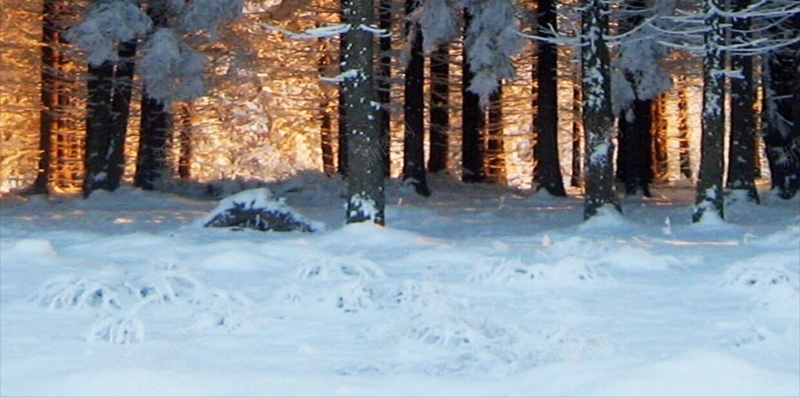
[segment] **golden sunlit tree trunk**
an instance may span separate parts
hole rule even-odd
[[[687,178],[691,179],[693,175],[691,167],[689,143],[688,106],[688,99],[686,83],[686,77],[679,77],[678,90],[678,123],[677,127],[678,129],[680,174]]]
[[[581,121],[582,99],[580,84],[574,83],[572,91],[573,92],[572,117],[572,151],[571,172],[570,185],[573,187],[583,187],[582,151],[581,149],[582,135],[582,125]]]
[[[41,79],[40,94],[41,103],[39,141],[39,162],[37,175],[31,189],[33,194],[48,194],[51,175],[51,153],[53,144],[52,140],[56,127],[55,107],[57,106],[57,81],[59,77],[57,65],[58,54],[55,47],[59,42],[59,33],[57,21],[61,0],[44,0],[42,11]]]
[[[392,0],[378,0],[379,26],[383,33],[379,39],[379,47],[380,51],[377,81],[377,88],[378,100],[381,105],[379,112],[380,116],[380,128],[381,136],[380,155],[383,162],[385,177],[391,176],[391,114],[390,110],[391,100],[391,67],[392,59],[391,55],[392,47],[391,27],[392,19]]]
[[[724,75],[725,61],[723,50],[725,43],[725,19],[721,12],[724,8],[723,0],[706,0],[705,7],[707,31],[704,36],[705,49],[703,71],[703,103],[702,126],[701,153],[699,177],[697,184],[696,201],[692,216],[693,222],[698,222],[709,213],[715,213],[719,218],[724,219],[723,175],[723,140],[725,116],[725,79]]]
[[[495,92],[491,95],[490,100],[487,117],[486,162],[484,166],[486,179],[497,184],[507,184],[507,175],[505,157],[503,114],[503,82],[499,81]]]

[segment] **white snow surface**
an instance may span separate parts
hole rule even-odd
[[[691,186],[654,187],[654,199],[623,199],[624,216],[608,213],[583,223],[581,197],[563,199],[493,186],[465,185],[435,176],[430,181],[434,196],[421,199],[394,180],[387,187],[387,227],[365,224],[343,226],[342,194],[344,182],[308,177],[268,185],[297,210],[328,225],[328,230],[312,234],[222,230],[192,227],[192,223],[215,207],[217,202],[123,188],[113,193],[96,192],[87,200],[70,197],[2,198],[0,209],[0,395],[644,395],[799,395],[800,383],[800,203],[765,195],[763,206],[737,201],[726,209],[727,222],[690,224],[694,191]]]

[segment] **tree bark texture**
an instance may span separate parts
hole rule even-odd
[[[342,92],[345,116],[347,139],[348,167],[347,171],[348,195],[346,222],[351,223],[370,221],[380,225],[385,224],[384,209],[385,205],[384,190],[384,174],[382,162],[373,155],[377,146],[381,146],[377,112],[372,103],[376,99],[373,77],[373,33],[361,27],[371,25],[374,21],[374,9],[372,1],[364,0],[343,0],[343,7],[344,22],[352,28],[344,34],[346,43],[342,68],[349,76],[344,79]]]
[[[558,143],[558,125],[557,48],[555,44],[543,41],[539,41],[536,45],[536,62],[534,70],[536,85],[534,121],[535,142],[533,147],[534,167],[534,184],[536,189],[545,189],[550,195],[562,197],[566,196],[560,165]],[[540,34],[551,36],[550,29],[556,30],[557,23],[556,0],[540,0],[538,4],[538,12],[537,23],[540,29],[547,29]]]
[[[425,165],[424,138],[425,127],[424,122],[424,57],[422,51],[422,45],[423,39],[421,30],[410,22],[406,25],[406,35],[413,35],[411,39],[410,58],[405,70],[404,89],[404,140],[402,181],[414,187],[417,194],[427,197],[432,193],[427,184]],[[406,0],[406,15],[411,15],[417,8],[417,0]]]
[[[485,116],[478,95],[468,90],[475,75],[470,69],[468,54],[465,47],[462,56],[462,169],[462,181],[470,183],[482,182],[483,172],[483,152],[481,142],[481,133],[485,124]],[[464,13],[464,35],[468,31],[472,16],[465,8]]]
[[[725,117],[724,103],[725,93],[725,81],[724,77],[725,59],[723,48],[725,44],[725,18],[716,10],[723,10],[723,0],[706,0],[705,12],[709,14],[706,20],[707,31],[704,38],[705,44],[705,51],[703,73],[703,100],[701,154],[699,176],[697,184],[696,201],[692,216],[693,222],[698,222],[708,213],[715,213],[719,218],[724,219],[724,200],[722,188],[723,178],[723,140]]]
[[[448,136],[449,122],[449,44],[442,44],[432,55],[430,59],[430,69],[431,83],[429,116],[430,120],[430,144],[428,166],[428,172],[435,173],[446,170],[448,166],[449,148],[449,140]]]
[[[585,134],[585,190],[584,219],[588,219],[598,214],[600,209],[607,206],[620,210],[615,193],[612,161],[614,149],[614,145],[612,140],[614,127],[610,93],[610,77],[609,54],[604,37],[608,32],[607,6],[603,0],[583,0],[581,16],[581,50],[582,89],[584,98],[583,119]]]

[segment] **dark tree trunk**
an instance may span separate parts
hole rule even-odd
[[[705,19],[708,30],[705,34],[705,51],[703,73],[704,79],[701,154],[699,176],[697,187],[696,204],[693,213],[693,222],[699,222],[708,212],[717,214],[719,218],[724,219],[724,201],[722,188],[723,178],[723,141],[725,114],[724,109],[725,87],[724,75],[725,59],[722,49],[725,44],[725,19],[718,10],[724,10],[723,0],[706,0],[705,11],[709,16]]]
[[[381,160],[383,163],[385,177],[391,176],[391,115],[390,111],[391,97],[391,55],[392,47],[391,36],[387,34],[380,37],[379,42],[380,51],[377,81],[377,88],[378,100],[381,105],[379,112],[380,124],[380,133],[381,135],[379,149]],[[392,4],[391,0],[379,0],[379,28],[387,32],[391,32],[392,12]]]
[[[89,65],[86,129],[84,166],[83,196],[88,197],[94,190],[103,189],[108,190],[108,172],[107,159],[109,144],[112,94],[113,86],[114,65],[109,60],[98,66]]]
[[[166,105],[163,101],[151,97],[145,92],[142,99],[139,146],[137,156],[137,164],[134,179],[134,185],[145,190],[154,190],[160,178],[168,177],[170,173],[169,164],[169,159],[171,131],[171,117]]]
[[[448,160],[449,144],[448,139],[449,117],[449,44],[442,44],[433,54],[430,59],[431,90],[430,95],[430,143],[428,167],[429,172],[434,173],[446,170],[448,166]]]
[[[338,140],[337,165],[339,174],[343,176],[347,176],[348,164],[348,144],[347,140],[348,136],[348,130],[345,106],[344,88],[345,84],[343,81],[340,85],[338,100]],[[347,49],[347,34],[340,34],[339,65],[343,64],[345,60],[345,53]],[[341,21],[344,23],[344,11],[342,11]],[[344,10],[346,0],[342,0],[342,6]]]
[[[617,158],[617,177],[623,182],[627,196],[641,194],[646,197],[651,197],[649,187],[653,177],[650,151],[651,145],[651,122],[652,100],[644,100],[636,99],[632,105],[632,109],[623,112],[619,118],[619,152]],[[626,116],[627,111],[632,113]]]
[[[51,169],[51,153],[53,144],[52,139],[56,125],[55,109],[57,102],[57,59],[58,55],[55,47],[59,42],[59,33],[57,22],[59,8],[58,6],[59,0],[43,0],[42,20],[41,72],[40,100],[42,105],[40,114],[39,149],[38,173],[30,191],[35,194],[48,194],[50,189]]]
[[[193,125],[192,118],[194,111],[193,107],[190,103],[186,103],[181,106],[181,113],[180,118],[181,122],[181,126],[179,138],[180,152],[178,162],[178,174],[180,179],[191,179],[191,164],[193,144]]]
[[[611,106],[609,53],[604,37],[608,32],[607,4],[601,0],[583,0],[581,20],[581,47],[582,91],[584,96],[583,119],[585,134],[585,143],[586,159],[584,220],[596,216],[602,207],[611,206],[620,211],[615,194],[612,162],[614,147],[612,139],[614,126]]]
[[[406,27],[406,35],[413,35],[410,51],[410,58],[405,70],[404,89],[404,148],[403,182],[414,186],[416,193],[428,197],[431,193],[427,184],[424,157],[424,57],[422,53],[422,33],[418,28],[416,32],[410,22]],[[417,0],[406,0],[406,15],[411,15],[417,7]]]
[[[562,197],[566,196],[560,165],[558,145],[558,122],[557,49],[555,44],[543,41],[537,43],[535,75],[534,77],[537,82],[538,91],[535,96],[536,100],[534,120],[534,128],[536,136],[533,148],[534,166],[534,184],[536,189],[545,189],[550,195]],[[550,36],[549,30],[555,30],[557,26],[556,0],[540,0],[538,4],[538,17],[537,22],[540,29],[546,29],[541,34]]]
[[[626,195],[635,195],[640,194],[650,198],[649,186],[653,178],[652,164],[650,155],[651,141],[651,130],[653,126],[653,101],[649,98],[639,98],[640,86],[639,72],[626,69],[623,74],[635,95],[634,101],[618,114],[619,134],[618,138],[619,150],[617,158],[617,178],[624,184]],[[637,28],[643,21],[644,17],[641,13],[647,9],[647,5],[644,0],[626,0],[623,4],[624,11],[630,13],[620,23],[619,29],[621,34],[627,33]],[[620,57],[627,51],[632,51],[630,45],[624,45],[621,51]]]
[[[726,189],[747,190],[749,199],[759,203],[759,199],[755,183],[756,135],[755,115],[754,111],[755,93],[753,82],[753,59],[748,55],[733,54],[730,58],[733,71],[740,71],[741,78],[730,78],[731,100],[730,139]],[[734,44],[747,39],[746,32],[750,30],[750,18],[732,18],[731,40]],[[734,11],[744,11],[750,4],[751,0],[734,0]]]
[[[347,174],[348,188],[348,198],[346,214],[346,223],[352,223],[368,221],[381,225],[385,224],[384,209],[385,205],[383,164],[369,157],[375,145],[380,142],[380,132],[378,123],[374,122],[378,116],[372,104],[376,97],[373,79],[373,33],[359,27],[372,25],[374,21],[374,8],[371,0],[343,0],[344,23],[352,27],[345,35],[345,49],[342,70],[356,70],[355,76],[344,79],[342,93],[344,101],[345,119],[348,130],[347,134],[348,170]]]
[[[689,142],[688,107],[688,99],[686,89],[686,77],[679,78],[678,101],[678,125],[679,151],[680,173],[686,178],[691,179],[693,175],[691,167]]]
[[[787,50],[780,50],[775,53],[768,55],[763,74],[766,86],[765,95],[764,142],[771,175],[772,187],[781,198],[788,199],[794,197],[797,193],[800,181],[798,174],[800,163],[798,147],[800,140],[800,135],[794,136],[794,127],[790,124],[794,117],[793,101],[795,93],[793,87],[796,72],[794,62],[795,56]]]
[[[462,56],[462,176],[462,181],[470,183],[482,182],[483,170],[483,154],[481,142],[481,135],[485,122],[485,116],[478,95],[468,90],[475,75],[470,66],[467,50],[465,45]],[[469,28],[472,16],[468,10],[464,8],[464,38]]]
[[[119,57],[114,76],[111,120],[111,124],[106,161],[108,176],[108,189],[112,191],[117,189],[121,183],[125,167],[124,147],[130,113],[130,109],[135,62],[135,55],[137,48],[136,40],[120,43],[118,53]]]
[[[576,83],[573,87],[573,94],[572,115],[573,119],[572,126],[572,151],[571,172],[570,185],[573,187],[583,187],[582,152],[581,148],[582,136],[582,125],[581,118],[582,98],[580,85]]]
[[[488,180],[498,184],[507,184],[507,175],[505,159],[505,151],[503,135],[504,134],[503,121],[503,83],[499,80],[497,90],[491,95],[488,112],[487,139],[486,146],[487,144],[486,157],[487,163],[484,168],[486,172],[485,178]]]

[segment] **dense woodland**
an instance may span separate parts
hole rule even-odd
[[[724,218],[724,190],[743,190],[757,203],[756,179],[767,175],[776,194],[790,200],[800,191],[800,3],[792,0],[544,0],[521,2],[506,0],[390,0],[180,1],[157,0],[33,1],[4,0],[0,14],[0,177],[4,189],[17,188],[36,195],[78,189],[87,197],[97,190],[113,191],[125,182],[146,190],[167,190],[184,181],[279,178],[310,168],[348,181],[346,222],[384,222],[384,184],[387,177],[398,176],[423,197],[434,193],[426,181],[429,173],[448,173],[468,183],[491,183],[530,186],[556,196],[566,196],[565,183],[583,190],[587,220],[606,206],[620,210],[619,195],[650,195],[650,184],[673,177],[696,180],[695,222],[710,213]]]

